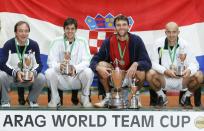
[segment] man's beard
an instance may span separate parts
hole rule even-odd
[[[125,32],[122,36],[120,33],[117,33],[119,37],[125,37],[128,33],[129,32]]]

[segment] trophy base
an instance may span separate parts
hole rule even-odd
[[[176,74],[177,77],[183,77],[185,75]]]
[[[138,104],[138,100],[136,96],[133,96],[131,100],[131,102],[129,108],[130,109],[139,109],[140,108]]]
[[[30,79],[23,79],[24,82],[30,82],[32,80]]]
[[[127,107],[124,103],[124,101],[122,99],[118,98],[112,98],[110,102],[109,107],[111,109],[123,109]]]

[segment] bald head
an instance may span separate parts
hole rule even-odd
[[[165,34],[166,34],[168,41],[169,44],[171,45],[175,45],[177,42],[178,37],[179,33],[180,33],[179,28],[177,24],[178,23],[172,22],[170,22],[166,24]]]
[[[174,22],[171,22],[167,23],[165,27],[166,27],[166,30],[179,30],[178,24]]]

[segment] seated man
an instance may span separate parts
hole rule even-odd
[[[91,85],[93,81],[94,73],[90,70],[92,69],[88,68],[90,61],[91,57],[89,48],[88,43],[88,41],[84,39],[79,37],[75,34],[77,30],[77,22],[75,19],[71,18],[67,18],[64,23],[64,35],[55,39],[51,44],[51,46],[48,57],[48,64],[49,68],[45,73],[49,85],[51,89],[51,99],[49,103],[48,102],[48,107],[56,107],[60,106],[60,99],[58,91],[58,88],[62,90],[70,90],[82,88],[81,101],[82,105],[85,107],[92,107],[92,105],[89,100],[90,88]]]
[[[130,83],[126,80],[136,78],[138,82],[138,87],[133,89],[134,88],[130,89],[133,91],[131,95],[135,95],[137,91],[138,90],[143,86],[143,82],[145,78],[145,71],[148,71],[151,67],[151,62],[147,52],[144,44],[142,40],[139,36],[128,33],[129,29],[129,23],[128,18],[122,15],[118,15],[114,20],[114,24],[115,28],[117,34],[115,34],[109,38],[104,41],[98,53],[92,58],[90,66],[93,71],[98,74],[100,81],[103,86],[106,93],[106,95],[104,99],[98,103],[95,104],[96,107],[104,107],[108,106],[109,101],[111,97],[110,90],[111,87],[109,83],[110,83],[110,75],[111,67],[114,68],[116,67],[115,60],[119,60],[118,63],[119,68],[126,71],[126,76],[124,81],[122,87],[126,87],[126,86],[130,87]],[[131,106],[133,106],[132,103]]]
[[[13,81],[15,85],[20,88],[24,87],[28,87],[32,85],[31,90],[28,96],[27,100],[28,104],[32,107],[36,107],[38,106],[37,101],[37,99],[42,89],[45,82],[45,78],[43,74],[41,73],[40,73],[42,69],[42,63],[40,57],[40,51],[37,42],[28,38],[30,30],[30,27],[28,23],[23,21],[18,21],[20,22],[17,22],[14,28],[15,36],[16,37],[9,40],[4,44],[2,57],[0,59],[0,70],[1,68],[0,77],[0,81],[2,89],[2,96],[1,101],[2,107],[10,107],[8,92],[10,90],[11,84]],[[27,73],[29,73],[29,75],[24,74],[25,69],[27,69]],[[29,78],[25,78],[26,75]]]
[[[198,88],[199,88],[200,83],[202,83],[203,79],[203,75],[201,71],[197,71],[199,70],[199,66],[194,55],[190,52],[189,45],[182,38],[178,37],[178,36],[180,32],[178,26],[175,22],[170,22],[168,23],[167,23],[165,31],[166,37],[161,38],[157,40],[154,46],[153,52],[151,56],[152,64],[152,70],[150,70],[147,74],[147,80],[150,84],[151,87],[157,92],[158,98],[158,102],[159,106],[161,106],[166,105],[168,101],[166,96],[162,90],[187,90],[181,99],[181,104],[186,107],[192,107],[190,100],[190,97],[192,93],[193,92]],[[182,63],[185,67],[183,71],[181,76],[178,76],[179,68],[178,68]]]

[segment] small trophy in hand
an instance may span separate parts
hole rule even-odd
[[[185,69],[185,62],[184,64],[187,55],[186,54],[184,50],[184,48],[180,48],[179,53],[178,63],[176,73],[177,76],[182,77],[183,76],[183,72]]]
[[[64,63],[63,63],[65,66],[64,71],[63,69],[62,74],[68,75],[69,76],[73,76],[75,73],[74,66],[70,64],[71,56],[70,52],[66,51],[64,54]]]
[[[23,74],[24,72],[23,80],[26,81],[31,81],[33,76],[30,76],[33,74],[31,73],[32,67],[32,52],[30,49],[28,55],[24,57],[23,62]]]

